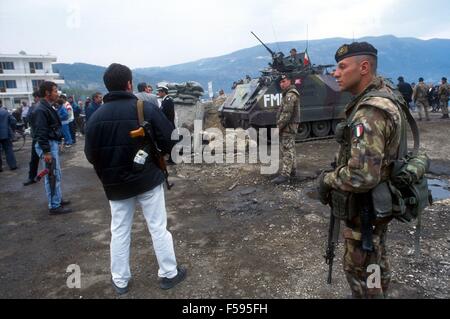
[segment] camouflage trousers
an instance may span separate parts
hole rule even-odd
[[[386,298],[391,276],[390,266],[387,257],[385,244],[388,225],[386,224],[376,228],[373,235],[374,251],[369,253],[362,250],[361,232],[347,227],[344,229],[345,247],[345,251],[343,260],[346,277],[351,289],[353,298],[361,299],[365,298],[372,299]],[[380,274],[379,278],[375,277]]]
[[[440,107],[442,111],[443,115],[447,115],[449,114],[448,107],[448,100],[440,100]]]
[[[429,119],[429,114],[428,110],[429,108],[429,104],[427,100],[417,100],[416,102],[416,106],[418,109],[419,118],[421,121],[423,117],[423,113],[425,113],[425,117],[428,121]]]
[[[291,173],[294,173],[296,169],[296,157],[295,138],[295,134],[288,134],[284,133],[280,135],[280,152],[281,166],[280,175],[290,177]]]

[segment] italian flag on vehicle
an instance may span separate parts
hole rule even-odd
[[[306,66],[310,64],[310,60],[306,49],[305,51],[303,64]]]
[[[363,136],[364,132],[364,126],[363,124],[359,124],[354,127],[354,136],[357,138],[359,138]]]

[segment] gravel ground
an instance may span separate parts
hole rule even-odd
[[[337,148],[334,140],[297,144],[298,164],[298,175],[295,181],[285,186],[270,185],[271,176],[260,175],[260,166],[248,164],[206,165],[182,164],[170,168],[171,180],[175,185],[172,191],[166,192],[169,226],[174,238],[178,262],[188,267],[188,279],[172,291],[163,291],[158,288],[156,263],[149,234],[140,210],[136,213],[133,228],[131,263],[133,277],[130,292],[121,298],[194,298],[346,298],[350,293],[342,269],[342,244],[337,248],[332,286],[326,284],[327,267],[323,257],[325,249],[328,225],[328,209],[314,199],[314,178],[319,170],[328,166]],[[0,248],[0,275],[3,286],[0,292],[0,298],[117,298],[110,284],[109,261],[110,220],[109,205],[98,179],[83,154],[84,138],[79,138],[78,145],[62,154],[63,170],[63,192],[66,198],[71,200],[75,213],[64,216],[48,216],[42,183],[23,188],[29,157],[29,145],[22,151],[16,153],[20,169],[12,172],[7,170],[0,174],[0,240],[4,243]],[[423,217],[422,254],[417,260],[414,254],[414,226],[393,221],[388,234],[388,251],[393,269],[392,288],[390,294],[392,298],[450,298],[450,257],[449,210],[450,200],[442,199],[426,210]],[[437,114],[433,114],[432,122],[420,122],[423,148],[433,160],[431,177],[444,185],[441,191],[448,187],[450,172],[450,143],[445,133],[450,126],[450,121],[439,120]],[[65,283],[69,275],[66,270],[70,264],[79,264],[81,271],[81,289],[69,289]]]

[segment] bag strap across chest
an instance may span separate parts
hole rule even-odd
[[[405,102],[401,100],[392,94],[386,92],[378,91],[373,90],[367,93],[362,101],[358,103],[358,105],[354,107],[350,116],[349,117],[348,124],[350,124],[359,108],[360,105],[364,105],[363,101],[375,97],[384,98],[389,100],[397,106],[400,112],[400,114],[403,120],[400,128],[401,132],[401,138],[400,147],[398,155],[398,159],[402,159],[408,154],[407,143],[407,136],[405,124],[405,119],[407,122],[412,132],[413,137],[414,141],[414,146],[412,152],[413,155],[417,155],[419,151],[420,143],[420,136],[419,129],[415,120],[409,110]],[[378,109],[382,110],[387,113],[385,109],[380,108]],[[375,104],[373,107],[377,107]]]

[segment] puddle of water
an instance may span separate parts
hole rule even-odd
[[[450,188],[448,182],[446,181],[435,179],[429,179],[428,182],[428,186],[431,191],[432,191],[432,195],[434,200],[440,200],[450,198]]]
[[[305,194],[310,198],[315,200],[319,200],[319,195],[315,189],[314,191],[310,191]]]

